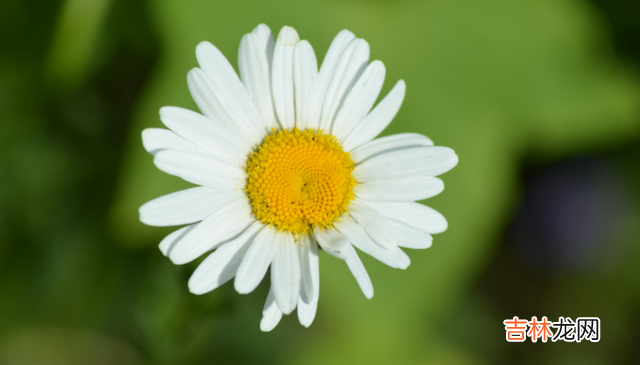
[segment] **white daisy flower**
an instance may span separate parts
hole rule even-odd
[[[151,226],[188,225],[168,235],[160,244],[160,250],[176,264],[185,264],[213,250],[196,269],[188,283],[191,293],[200,294],[210,292],[235,277],[234,288],[243,295],[257,288],[271,266],[271,288],[264,307],[261,329],[268,332],[277,325],[283,314],[289,314],[297,307],[300,324],[309,327],[315,316],[319,294],[319,247],[330,255],[344,260],[367,298],[373,297],[372,283],[354,247],[394,268],[406,269],[411,260],[399,247],[420,249],[430,247],[432,240],[430,234],[443,232],[447,227],[446,219],[435,210],[415,202],[436,195],[444,189],[443,181],[435,177],[453,168],[459,160],[452,149],[434,146],[430,138],[417,134],[400,134],[373,140],[394,118],[404,98],[405,84],[401,79],[383,100],[371,110],[383,84],[386,69],[381,61],[369,62],[369,44],[346,30],[339,33],[332,43],[319,70],[314,52],[308,41],[300,40],[294,28],[284,27],[275,41],[268,26],[261,24],[242,38],[238,56],[240,78],[219,50],[209,42],[202,42],[195,48],[199,66],[188,73],[188,87],[202,114],[176,107],[163,107],[160,111],[161,120],[169,129],[147,129],[142,133],[143,143],[159,169],[199,186],[154,199],[140,207],[140,221]]]

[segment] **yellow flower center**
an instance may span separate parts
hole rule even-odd
[[[314,130],[301,131],[296,128],[290,131],[280,130],[269,135],[259,149],[250,156],[247,168],[249,178],[246,190],[251,200],[253,212],[262,223],[275,225],[279,230],[287,230],[295,234],[309,232],[314,226],[323,227],[330,227],[335,219],[345,212],[349,202],[353,200],[353,188],[356,183],[352,175],[355,164],[334,137]]]

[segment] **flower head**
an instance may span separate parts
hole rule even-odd
[[[369,63],[369,45],[345,29],[334,39],[319,71],[313,49],[307,41],[301,41],[293,27],[283,27],[276,41],[267,26],[262,24],[241,39],[239,55],[240,78],[219,50],[206,41],[197,45],[196,54],[200,68],[193,68],[187,76],[189,89],[202,114],[176,107],[165,107],[160,110],[161,121],[170,129],[145,129],[142,142],[158,168],[199,186],[151,200],[139,209],[142,223],[157,226],[186,225],[166,237],[160,244],[160,250],[176,264],[185,264],[212,250],[189,279],[189,290],[204,295],[235,277],[234,286],[239,293],[250,293],[271,269],[271,288],[264,308],[261,330],[268,331],[275,327],[282,317],[297,308],[300,323],[308,327],[315,317],[319,293],[319,249],[346,262],[366,297],[374,296],[371,281],[353,246],[394,268],[406,268],[411,261],[400,248],[428,248],[431,244],[431,234],[445,231],[447,222],[437,211],[415,202],[439,194],[445,186],[436,176],[453,168],[459,160],[452,149],[434,146],[430,139],[418,134],[400,134],[373,140],[393,119],[404,99],[405,85],[401,79],[383,100],[371,110],[383,84],[386,69],[380,60]]]

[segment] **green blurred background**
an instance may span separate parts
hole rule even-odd
[[[429,1],[341,0],[289,1],[131,0],[1,0],[0,5],[0,365],[133,364],[640,364],[640,100],[640,3],[636,0],[435,0]],[[157,113],[160,106],[175,105],[197,110],[186,87],[186,71],[196,66],[195,45],[205,39],[215,44],[235,66],[240,38],[260,23],[267,23],[276,34],[283,25],[293,26],[322,59],[333,37],[345,27],[370,42],[372,59],[382,59],[388,71],[383,94],[401,77],[409,89],[400,113],[384,133],[418,132],[457,152],[461,163],[444,177],[446,191],[426,203],[446,215],[449,231],[436,236],[432,248],[408,252],[413,264],[405,271],[393,270],[368,257],[363,257],[377,293],[371,301],[365,299],[344,263],[321,253],[321,297],[315,322],[308,330],[300,326],[295,315],[286,317],[272,333],[261,333],[258,326],[269,280],[248,296],[237,295],[230,284],[201,297],[188,293],[186,282],[197,263],[175,267],[156,247],[169,229],[146,227],[137,220],[137,208],[147,200],[189,185],[156,169],[140,143],[141,129],[161,126]],[[521,318],[597,316],[603,321],[600,343],[506,343],[503,320],[517,315]]]

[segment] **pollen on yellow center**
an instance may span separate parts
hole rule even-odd
[[[246,190],[251,200],[253,212],[262,223],[275,225],[279,230],[287,230],[295,234],[309,232],[314,226],[323,227],[330,227],[334,220],[347,210],[348,203],[353,200],[353,189],[355,182],[352,173],[355,166],[348,153],[344,151],[334,136],[311,130],[302,131],[295,129],[290,131],[280,130],[269,135],[259,149],[250,156],[247,166],[248,182]]]

